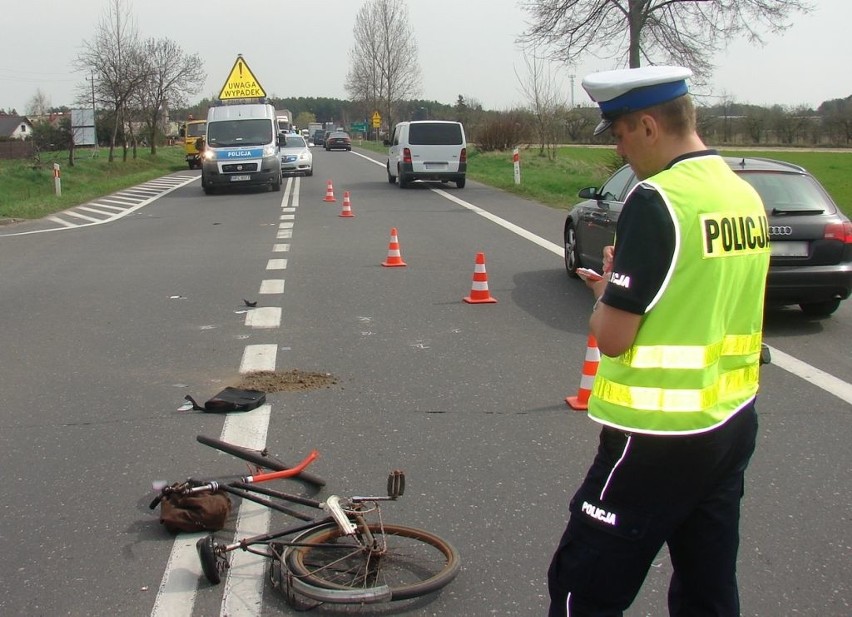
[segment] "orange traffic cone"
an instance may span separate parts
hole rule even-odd
[[[391,234],[386,261],[382,262],[381,266],[388,267],[403,267],[407,265],[401,258],[400,245],[398,239],[397,228],[391,228]]]
[[[472,280],[472,286],[470,296],[464,297],[463,300],[468,303],[495,303],[498,301],[491,296],[488,287],[484,253],[480,252],[476,254],[475,268]]]
[[[574,410],[587,410],[592,387],[600,361],[600,354],[595,337],[589,333],[585,358],[583,366],[580,386],[576,396],[570,396],[565,399],[566,403]]]
[[[351,209],[350,195],[350,191],[345,191],[344,194],[342,210],[339,216],[342,217],[353,217],[355,216]]]
[[[326,194],[324,200],[326,202],[335,202],[336,200],[334,196],[332,181],[328,179],[327,184],[327,189]]]

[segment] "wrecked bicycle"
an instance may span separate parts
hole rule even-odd
[[[405,474],[395,469],[387,478],[387,496],[350,496],[330,495],[322,501],[257,485],[274,479],[295,478],[321,488],[325,481],[305,470],[316,457],[315,451],[298,464],[292,467],[262,451],[242,447],[199,434],[197,441],[259,466],[261,471],[234,481],[194,480],[160,487],[160,493],[151,504],[152,509],[170,494],[199,494],[223,491],[268,507],[300,521],[273,532],[221,542],[212,534],[200,539],[196,545],[203,574],[211,584],[218,584],[229,566],[229,553],[238,550],[247,551],[270,559],[270,579],[292,606],[305,601],[339,604],[352,603],[365,604],[412,599],[440,590],[455,578],[461,568],[458,552],[449,542],[425,530],[385,522],[380,504],[396,500],[404,494]],[[310,515],[293,507],[307,507]]]

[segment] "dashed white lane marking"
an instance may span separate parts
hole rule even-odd
[[[242,374],[259,371],[271,371],[275,370],[278,346],[275,344],[257,344],[246,346],[243,355],[239,371]]]
[[[261,294],[267,295],[274,294],[281,294],[284,290],[284,279],[269,279],[262,281],[259,292]]]
[[[245,325],[252,328],[261,329],[265,329],[276,328],[280,326],[281,322],[282,311],[281,307],[261,307],[250,310],[246,313]]]
[[[223,593],[220,615],[230,617],[246,617],[259,615],[262,604],[263,588],[266,578],[264,572],[266,561],[264,557],[241,550],[230,552],[230,567],[227,572]],[[265,448],[271,408],[267,403],[250,414],[232,414],[227,416],[222,433],[222,440],[258,450]],[[269,530],[271,509],[247,500],[241,500],[234,536],[235,540],[265,533]]]
[[[206,534],[182,534],[175,541],[151,615],[155,617],[190,617],[193,612],[199,582],[203,576],[195,547],[195,542]],[[261,613],[265,578],[266,558],[244,551],[232,551],[224,585],[220,616],[237,617],[255,617]],[[249,414],[233,414],[226,417],[221,439],[228,442],[256,449],[265,448],[271,408],[267,403]],[[271,514],[269,508],[244,500],[240,505],[234,540],[268,532]],[[275,370],[278,348],[277,344],[258,344],[245,346],[239,369],[240,373]],[[246,326],[254,328],[274,328],[280,326],[282,309],[278,307],[261,307],[250,310],[246,315]],[[284,293],[284,279],[264,279],[259,292],[267,295]],[[282,270],[287,268],[287,259],[270,259],[266,270]],[[288,228],[277,230],[277,239],[292,237],[292,223],[288,223]],[[291,177],[286,186],[283,205],[288,203],[294,184]],[[289,252],[290,244],[274,244],[273,252]],[[297,201],[299,186],[297,178],[292,198]]]
[[[178,535],[174,542],[150,617],[182,617],[192,615],[192,611],[196,597],[199,578],[202,574],[195,545],[198,540],[208,534],[204,533],[188,533]]]

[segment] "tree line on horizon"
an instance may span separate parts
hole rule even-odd
[[[421,98],[416,39],[409,25],[406,0],[369,0],[359,9],[353,28],[353,43],[345,86],[350,98],[304,97],[270,98],[277,109],[289,109],[299,127],[311,122],[332,122],[347,129],[354,122],[368,122],[375,110],[380,110],[386,132],[398,120],[442,119],[463,121],[472,142],[485,149],[505,149],[521,143],[535,143],[550,154],[559,143],[606,143],[608,137],[592,138],[590,129],[599,120],[596,106],[568,103],[553,66],[571,65],[587,53],[625,54],[632,68],[652,59],[691,66],[698,86],[709,74],[712,51],[736,36],[745,35],[751,40],[761,42],[760,26],[776,33],[790,27],[793,14],[808,12],[811,7],[801,0],[759,0],[730,4],[644,0],[643,10],[626,15],[604,9],[615,0],[531,0],[524,8],[530,15],[529,29],[519,38],[528,74],[516,76],[528,103],[509,110],[485,110],[477,100],[461,95],[451,104]],[[85,42],[77,63],[98,71],[99,80],[91,79],[100,108],[97,112],[98,142],[110,144],[110,153],[117,142],[135,146],[134,124],[144,123],[153,154],[157,143],[172,136],[163,116],[173,121],[206,117],[207,108],[216,102],[208,98],[186,106],[186,96],[196,93],[201,61],[167,40],[138,42],[127,0],[108,0],[109,7],[92,40]],[[852,137],[852,96],[823,102],[815,111],[805,106],[763,106],[739,103],[728,95],[707,106],[697,97],[699,130],[711,143],[750,145],[787,145],[848,146]],[[154,50],[171,50],[166,55],[178,62],[156,66],[142,60],[156,57]],[[62,128],[43,129],[44,142],[63,144]],[[608,41],[625,41],[627,48],[607,49]],[[169,71],[176,72],[167,82],[152,79]],[[111,127],[111,135],[105,135],[104,126]],[[668,40],[665,48],[657,41]]]

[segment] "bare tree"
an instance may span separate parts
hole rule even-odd
[[[408,9],[403,0],[369,0],[359,10],[353,30],[354,45],[350,57],[350,70],[347,76],[346,87],[353,99],[368,103],[381,110],[388,125],[392,126],[396,105],[401,101],[415,96],[419,92],[420,68],[417,59],[417,45],[408,22]]]
[[[527,76],[523,78],[514,70],[522,91],[530,104],[535,123],[535,128],[539,143],[539,154],[547,153],[548,159],[554,160],[556,152],[556,138],[559,132],[559,123],[567,104],[567,98],[561,83],[558,79],[558,71],[547,61],[537,54],[533,49],[531,54],[523,53]]]
[[[112,110],[114,118],[108,161],[113,162],[115,145],[119,129],[124,124],[129,101],[147,78],[148,67],[139,44],[136,26],[130,11],[130,0],[110,0],[107,9],[96,27],[93,39],[83,42],[82,49],[75,60],[78,67],[94,74],[96,98],[100,104]],[[125,141],[123,158],[127,159],[127,145]]]
[[[521,5],[532,16],[531,27],[519,38],[523,45],[542,45],[548,48],[553,59],[576,64],[582,56],[589,54],[602,58],[627,58],[628,66],[634,68],[646,64],[672,63],[690,67],[699,81],[706,79],[713,70],[711,59],[731,39],[742,37],[755,44],[763,44],[762,31],[777,33],[789,29],[794,13],[808,13],[813,7],[805,0],[531,0]]]
[[[47,114],[50,107],[51,107],[49,95],[47,95],[39,88],[29,101],[26,108],[26,114],[34,116],[43,116]]]
[[[143,72],[146,77],[133,97],[147,130],[151,154],[156,154],[156,137],[165,113],[168,109],[186,106],[188,96],[200,92],[206,77],[200,57],[196,54],[187,54],[174,40],[164,39],[147,39],[142,45],[142,57],[147,66]]]

